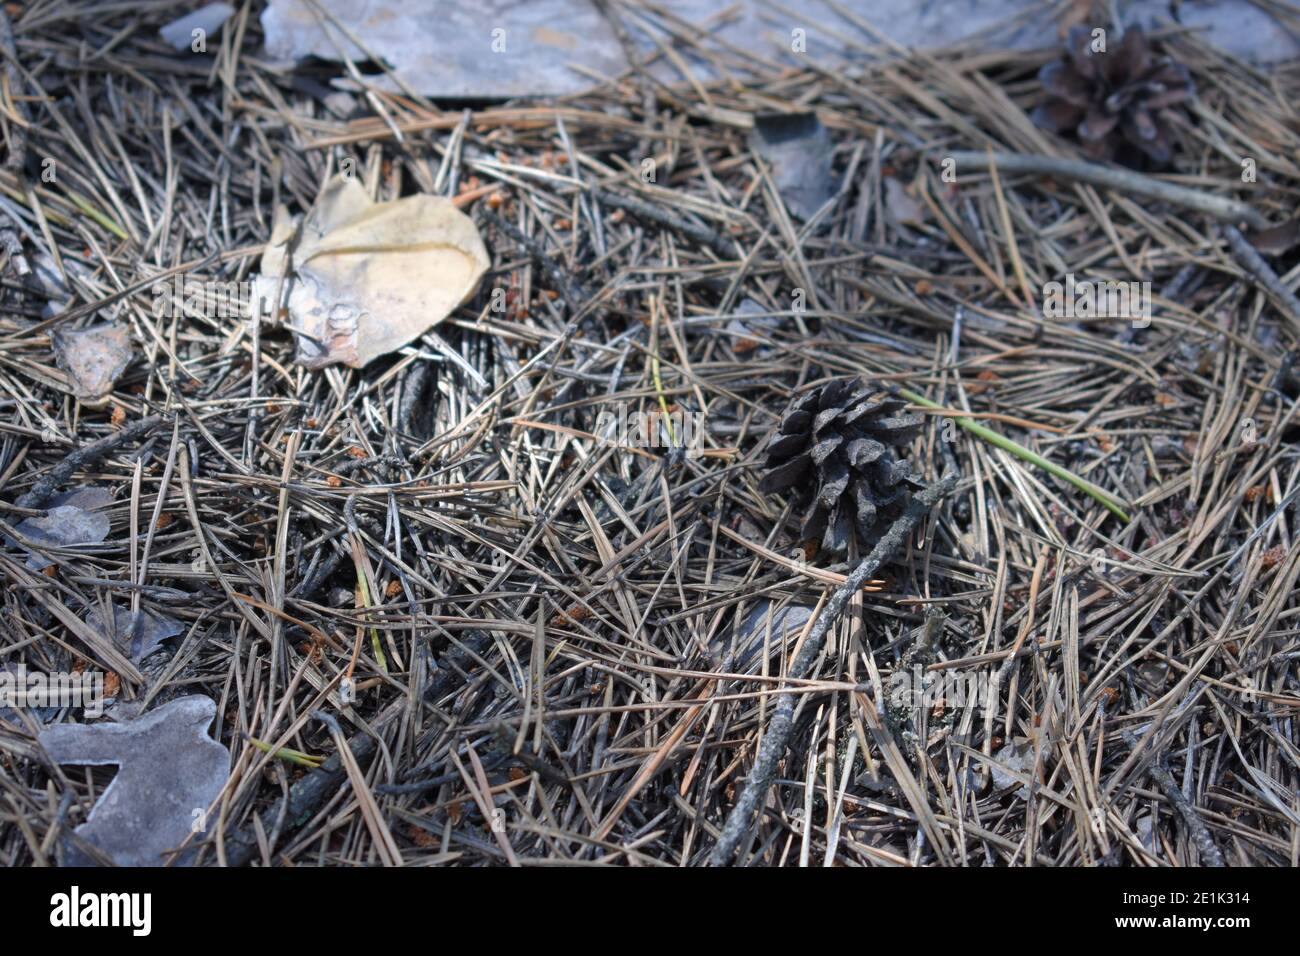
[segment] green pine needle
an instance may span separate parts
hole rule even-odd
[[[1130,518],[1120,505],[1121,501],[1098,486],[1050,461],[1010,439],[965,416],[952,416],[957,425],[997,447],[1001,448],[1067,482],[1087,494],[1127,524]],[[898,393],[915,404],[934,409],[943,409],[943,407],[908,389],[900,388]]]

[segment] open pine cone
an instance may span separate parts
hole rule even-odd
[[[1105,52],[1094,52],[1091,28],[1078,24],[1068,31],[1063,58],[1045,65],[1037,77],[1048,97],[1032,113],[1036,125],[1059,134],[1074,131],[1087,155],[1101,159],[1113,159],[1127,142],[1158,164],[1168,164],[1172,154],[1171,138],[1161,111],[1191,99],[1196,91],[1187,68],[1167,57],[1153,57],[1145,32],[1139,27],[1130,28],[1119,43]]]
[[[789,408],[769,440],[761,491],[770,492],[796,488],[796,499],[806,510],[800,538],[804,543],[821,537],[820,548],[842,553],[855,536],[862,551],[869,550],[910,501],[912,490],[923,486],[908,462],[892,451],[911,442],[921,428],[922,416],[905,412],[906,402],[884,391],[873,390],[854,379],[837,379],[800,397]]]

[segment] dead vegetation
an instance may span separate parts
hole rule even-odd
[[[1081,865],[1296,864],[1300,846],[1297,751],[1296,393],[1287,360],[1300,318],[1241,261],[1217,220],[1155,199],[1055,177],[943,165],[956,150],[1076,157],[1075,148],[1033,126],[1037,69],[1054,55],[903,55],[863,34],[860,72],[782,71],[676,32],[732,79],[663,85],[638,70],[568,101],[443,110],[414,96],[354,97],[357,118],[331,113],[310,83],[260,62],[257,19],[243,10],[208,57],[176,56],[157,39],[154,14],[61,2],[16,21],[21,86],[9,85],[0,214],[41,283],[7,268],[0,319],[0,471],[4,485],[0,663],[49,672],[107,671],[123,717],[193,693],[218,703],[212,734],[232,755],[199,862],[273,864],[704,864],[781,713],[789,738],[733,860],[747,865]],[[414,345],[359,369],[299,367],[287,333],[153,290],[180,275],[237,284],[256,269],[278,202],[301,214],[345,159],[376,201],[421,192],[450,197],[479,225],[493,260],[477,296]],[[842,375],[900,386],[934,404],[908,456],[932,481],[950,469],[956,482],[866,591],[857,588],[796,672],[819,611],[864,556],[802,553],[796,505],[759,490],[764,441],[796,395]],[[1199,91],[1193,106],[1170,120],[1181,149],[1168,182],[1247,203],[1274,225],[1291,218],[1300,177],[1295,72],[1263,73],[1224,59],[1190,36],[1167,36]],[[39,750],[33,713],[0,710],[0,864],[53,863],[104,787],[103,771],[54,766]],[[816,111],[832,148],[833,197],[806,221],[791,217],[747,127],[755,114]],[[109,321],[128,327],[137,353],[101,407],[79,403],[51,348],[54,334]],[[1042,288],[1067,277],[1152,283],[1152,322],[1042,316]],[[59,547],[16,532],[61,490],[109,488],[108,528],[100,543]],[[110,605],[178,621],[181,632],[138,661],[85,619]],[[886,706],[899,674],[985,679],[980,706]],[[1123,514],[963,426],[975,422],[1109,494]],[[656,442],[602,441],[608,421],[640,415]],[[1297,258],[1271,257],[1279,285],[1295,288]],[[787,633],[782,608],[810,608]]]

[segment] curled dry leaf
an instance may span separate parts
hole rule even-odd
[[[254,289],[253,304],[274,322],[283,320],[297,334],[297,363],[313,369],[340,362],[356,369],[413,341],[445,318],[471,295],[489,264],[488,254],[473,222],[447,199],[420,194],[384,203],[374,203],[356,179],[336,175],[326,186],[298,229],[281,208]]]
[[[85,620],[91,627],[108,637],[132,660],[138,663],[161,646],[162,642],[183,633],[186,628],[173,618],[143,610],[132,612],[125,607],[113,606],[112,611],[112,626],[107,626],[98,609],[92,609]]]
[[[927,215],[924,205],[909,194],[904,184],[894,177],[885,177],[883,181],[887,216],[896,225],[919,226],[925,222]]]
[[[178,51],[192,51],[196,30],[203,36],[215,34],[235,12],[233,7],[223,2],[210,3],[167,24],[158,31],[160,37]]]
[[[1265,255],[1276,256],[1290,251],[1300,240],[1300,216],[1277,226],[1267,229],[1252,232],[1248,237],[1251,244],[1256,250]]]
[[[736,625],[733,645],[730,635],[723,634],[711,646],[710,651],[717,664],[728,664],[733,672],[751,673],[759,670],[765,653],[778,655],[786,648],[788,641],[803,631],[813,613],[813,609],[803,605],[791,605],[775,608],[771,600],[759,600]]]
[[[771,169],[773,181],[789,212],[804,221],[810,218],[836,193],[831,158],[833,147],[830,135],[814,113],[767,113],[756,115],[750,145]]]
[[[117,381],[129,365],[133,353],[128,328],[116,323],[106,323],[78,330],[55,329],[50,336],[56,363],[65,372],[72,393],[82,404],[97,406],[105,404]]]
[[[62,549],[98,544],[106,539],[110,530],[110,518],[102,511],[113,502],[110,489],[96,486],[86,486],[54,496],[48,504],[44,516],[29,517],[17,524],[15,529],[33,547],[47,546]],[[53,560],[33,552],[25,564],[31,570],[41,570],[54,564]]]

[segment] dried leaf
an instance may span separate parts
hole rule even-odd
[[[87,486],[57,495],[51,500],[43,517],[28,517],[14,528],[33,545],[46,545],[57,548],[72,548],[82,545],[99,544],[105,540],[110,530],[110,520],[101,510],[112,503],[112,495],[108,488]],[[25,563],[29,569],[40,570],[54,564],[52,560],[33,553]]]
[[[286,275],[287,324],[298,336],[297,362],[311,369],[339,363],[358,368],[413,341],[445,318],[473,293],[490,260],[474,223],[446,199],[422,194],[374,204],[356,179],[337,176],[328,183],[296,231],[282,210],[277,211],[276,225],[262,261],[262,274],[256,278],[252,304],[276,322],[280,315],[276,294],[281,275]]]
[[[770,613],[771,623],[769,651],[779,653],[786,641],[802,631],[812,614],[812,609],[803,605],[789,605],[773,610],[773,602],[763,599],[752,607],[736,628],[734,655],[731,666],[733,672],[746,673],[756,671],[760,665],[765,643],[768,639],[768,619]],[[717,639],[710,649],[718,664],[723,664],[730,648],[728,638],[724,636]]]
[[[116,383],[129,364],[133,353],[128,328],[114,323],[108,323],[77,330],[54,329],[50,336],[56,362],[66,375],[73,395],[84,404],[97,406],[105,404]]]
[[[139,662],[158,649],[162,642],[183,633],[185,629],[181,623],[172,618],[141,610],[134,613],[125,607],[113,606],[113,621],[111,629],[102,621],[98,609],[92,609],[86,617],[87,624],[111,639],[132,661]]]
[[[76,833],[121,866],[157,866],[168,862],[167,852],[180,845],[197,828],[201,833],[207,812],[228,777],[229,757],[226,747],[208,737],[207,730],[216,714],[216,703],[204,696],[190,696],[171,701],[140,718],[122,723],[62,724],[47,728],[38,735],[39,744],[54,763],[97,766],[118,765],[119,772],[94,805],[85,823],[76,828]],[[93,865],[93,861],[73,844],[67,843],[65,861],[69,865]],[[176,860],[181,866],[190,863],[195,851],[188,851]]]
[[[235,12],[234,8],[227,3],[218,2],[208,4],[163,26],[159,31],[160,37],[178,51],[188,51],[193,50],[194,30],[202,30],[205,39],[216,33]]]
[[[903,184],[896,177],[885,177],[883,182],[885,194],[884,198],[888,217],[893,223],[914,226],[921,225],[925,221],[927,214],[925,206],[907,193]]]
[[[831,160],[832,145],[829,133],[813,113],[759,114],[755,119],[751,145],[771,169],[772,178],[783,201],[792,215],[805,220],[809,218],[835,194]]]
[[[1268,229],[1252,232],[1248,238],[1252,246],[1262,254],[1273,256],[1285,253],[1294,247],[1300,240],[1300,216],[1285,223]]]

